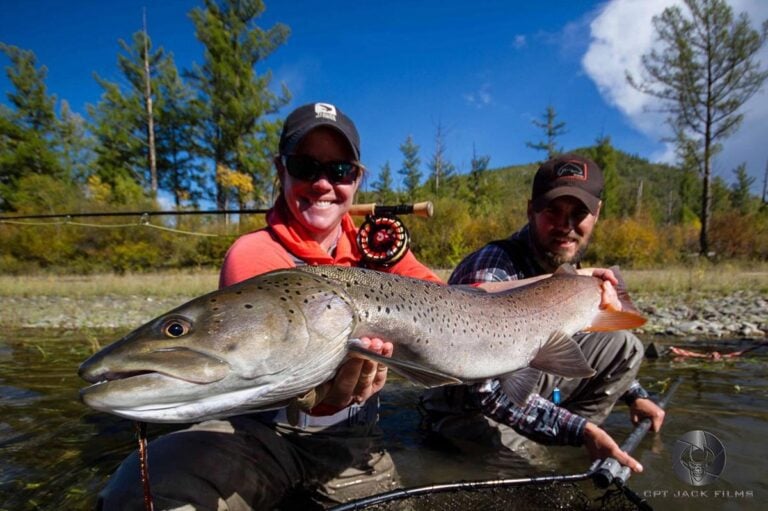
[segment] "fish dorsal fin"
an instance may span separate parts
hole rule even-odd
[[[529,365],[534,368],[558,376],[573,378],[584,378],[593,376],[595,372],[589,365],[577,343],[566,333],[560,330],[553,332],[537,353]]]
[[[561,274],[565,274],[578,275],[576,268],[571,264],[567,263],[563,263],[555,270],[554,275]]]
[[[433,387],[451,384],[460,384],[465,382],[450,375],[405,360],[399,359],[395,356],[391,357],[385,357],[377,353],[368,350],[352,342],[348,346],[349,350],[358,354],[363,357],[379,363],[385,364],[394,371],[409,380],[425,387]]]
[[[541,372],[537,369],[530,367],[525,367],[499,378],[502,388],[506,394],[515,405],[522,407],[526,405],[531,394],[535,392]]]

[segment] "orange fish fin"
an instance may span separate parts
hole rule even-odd
[[[622,305],[622,310],[626,312],[633,312],[639,315],[639,311],[632,301],[628,292],[626,284],[618,266],[613,266],[609,268],[613,273],[619,283],[615,286],[614,286],[619,300]]]
[[[598,313],[593,320],[591,325],[582,330],[586,332],[613,331],[630,329],[640,327],[646,323],[647,319],[635,311],[624,310],[620,311],[609,305]]]

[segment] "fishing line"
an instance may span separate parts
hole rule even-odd
[[[396,215],[409,214],[430,218],[433,214],[433,206],[430,201],[412,204],[382,205],[373,203],[355,204],[350,207],[349,214],[353,216],[367,216],[359,230],[356,242],[365,262],[375,266],[387,267],[400,260],[406,253],[410,245],[410,235],[404,223]],[[39,214],[8,216],[0,216],[0,224],[27,226],[44,226],[67,225],[96,228],[120,228],[140,226],[152,228],[177,234],[214,237],[219,237],[218,234],[195,232],[150,223],[150,217],[159,216],[266,214],[270,209],[224,209],[222,210],[185,210],[102,212]],[[74,218],[102,217],[129,217],[139,216],[138,224],[97,224],[73,221]],[[50,222],[41,222],[36,220],[55,220]]]
[[[153,498],[151,493],[148,469],[147,438],[147,423],[143,422],[135,422],[134,424],[138,440],[138,448],[140,479],[142,484],[144,504],[145,511],[153,511],[154,507],[153,502]]]

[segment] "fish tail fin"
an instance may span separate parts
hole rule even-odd
[[[622,311],[632,312],[640,315],[640,312],[634,304],[628,292],[625,280],[624,279],[618,266],[615,265],[609,268],[617,279],[618,283],[615,287],[619,301],[622,305]]]
[[[552,333],[530,362],[530,367],[559,376],[573,378],[586,378],[595,375],[595,370],[588,363],[579,346],[567,333],[559,330]]]
[[[505,393],[515,405],[522,407],[526,405],[531,394],[535,392],[541,372],[537,369],[530,367],[525,367],[499,378],[500,383]]]
[[[591,325],[582,330],[586,332],[595,332],[608,331],[625,330],[640,327],[646,323],[647,319],[638,313],[630,311],[619,311],[609,305],[607,308],[600,311],[593,320]]]

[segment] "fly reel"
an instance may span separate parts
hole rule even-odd
[[[386,216],[369,215],[359,229],[357,237],[357,244],[366,263],[378,266],[387,266],[397,263],[406,253],[410,244],[410,235],[404,223],[396,215]]]
[[[359,216],[366,215],[366,219],[359,229],[356,241],[364,262],[372,266],[386,267],[394,264],[401,260],[407,252],[410,245],[410,235],[405,225],[397,215],[410,214],[429,218],[433,215],[433,206],[430,201],[412,204],[388,205],[360,204],[353,205],[350,209],[350,214]]]

